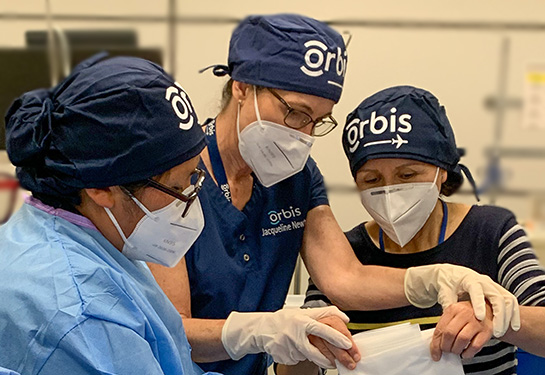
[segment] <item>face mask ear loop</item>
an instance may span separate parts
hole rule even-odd
[[[241,142],[240,135],[240,112],[241,102],[239,99],[237,109],[237,118],[236,122],[237,130],[237,135],[239,143]]]
[[[257,96],[257,91],[256,86],[253,86],[254,92],[254,105],[257,121],[261,126],[262,121],[260,115],[258,107]]]
[[[113,214],[108,207],[104,207],[105,210],[122,239],[127,246],[131,248],[135,247],[130,243],[125,235],[121,229],[121,228],[118,223]]]
[[[131,192],[124,188],[122,188],[122,191],[131,198],[140,209],[149,217],[153,220],[156,221],[158,220],[158,216],[157,216],[147,209]]]
[[[239,121],[240,115],[240,113],[241,101],[239,99],[238,103],[237,112],[237,138],[238,136],[239,148],[242,143],[241,136]],[[251,163],[251,161],[250,160],[246,161],[246,162],[250,168],[254,171],[255,171],[255,169]],[[255,90],[255,85],[254,88]]]
[[[131,194],[131,198],[140,209],[149,217],[153,220],[156,221],[158,220],[158,216],[157,216],[150,211],[140,202]]]
[[[434,180],[429,190],[432,190],[435,185],[436,187],[437,177],[438,179],[439,169],[441,168],[437,167],[436,169],[436,173],[434,179]]]

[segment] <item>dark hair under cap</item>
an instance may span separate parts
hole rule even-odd
[[[444,169],[448,172],[447,182],[451,185],[448,190],[446,195],[451,194],[463,183],[462,170],[474,188],[475,184],[469,170],[459,162],[461,156],[456,145],[454,134],[444,108],[433,94],[425,90],[410,86],[395,86],[378,92],[362,101],[358,107],[348,115],[342,136],[343,148],[349,161],[351,172],[355,178],[357,172],[368,160],[382,158],[401,158],[412,159],[428,163]]]
[[[232,35],[229,48],[228,65],[215,65],[210,67],[216,76],[230,75],[234,80],[254,85],[304,93],[326,98],[338,102],[341,96],[347,64],[347,56],[345,44],[341,35],[323,22],[304,16],[293,14],[278,14],[274,15],[253,15],[246,18],[237,26]]]
[[[190,100],[184,90],[159,66],[146,60],[130,57],[120,57],[104,60],[105,55],[97,55],[78,65],[69,77],[52,89],[35,90],[24,94],[13,103],[6,114],[6,144],[9,159],[17,168],[17,175],[22,187],[40,195],[56,197],[74,194],[84,188],[97,188],[127,184],[160,174],[198,155],[205,146],[206,142]]]

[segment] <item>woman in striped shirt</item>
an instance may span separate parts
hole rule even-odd
[[[475,189],[473,180],[467,168],[459,163],[460,154],[456,146],[453,132],[444,109],[433,95],[427,91],[408,86],[399,86],[384,90],[363,101],[348,117],[343,134],[343,145],[363,204],[373,219],[350,230],[346,235],[361,264],[403,268],[441,263],[448,263],[466,266],[490,277],[516,296],[521,306],[522,328],[516,332],[510,329],[503,337],[493,338],[490,330],[478,334],[474,337],[464,337],[466,321],[461,318],[466,310],[470,311],[468,302],[455,304],[443,312],[439,304],[423,310],[412,306],[379,311],[346,311],[351,320],[347,327],[354,333],[409,321],[421,324],[423,329],[437,326],[436,330],[451,330],[456,320],[460,320],[459,327],[445,336],[440,349],[462,354],[465,374],[516,374],[516,345],[529,352],[545,357],[545,272],[539,263],[524,231],[510,211],[495,206],[475,206],[448,202],[443,198],[452,194],[462,185],[462,170]],[[307,292],[306,307],[312,307],[331,303],[311,281]],[[476,356],[463,343],[474,343],[488,341]],[[317,372],[317,367],[307,366],[308,374]],[[296,372],[303,375],[300,367]]]

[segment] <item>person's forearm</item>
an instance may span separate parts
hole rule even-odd
[[[343,309],[350,310],[376,310],[394,308],[409,305],[404,292],[404,277],[407,270],[375,266],[364,266],[357,258],[349,242],[337,223],[329,206],[317,206],[308,213],[301,252],[302,257],[311,277],[317,286],[330,300]]]
[[[189,342],[192,347],[192,359],[196,362],[211,362],[229,359],[229,357],[223,346],[221,339],[222,330],[226,320],[198,319],[191,318],[191,311],[190,288],[187,272],[185,258],[173,268],[169,268],[159,265],[150,263],[148,265],[159,285],[169,298],[182,317],[185,331]]]
[[[334,282],[327,285],[317,285],[332,302],[343,310],[380,310],[400,307],[410,305],[404,293],[404,277],[406,270],[386,267],[374,266],[364,266],[358,263],[347,269]]]
[[[500,338],[501,340],[517,346],[526,351],[533,354],[545,357],[545,307],[537,306],[520,306],[521,323],[521,327],[519,331],[508,330],[504,336]]]
[[[279,364],[276,368],[276,375],[317,375],[320,373],[319,367],[313,363],[309,361],[304,361],[292,366],[283,365]]]
[[[229,359],[231,359],[225,350],[221,340],[222,329],[226,320],[201,319],[189,318],[183,318],[183,323],[188,340],[192,348],[192,358],[194,362],[201,363],[212,362]]]

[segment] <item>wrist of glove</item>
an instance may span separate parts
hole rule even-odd
[[[320,351],[309,342],[308,335],[312,334],[321,338],[342,349],[348,349],[352,347],[352,341],[339,331],[317,321],[328,316],[337,316],[348,324],[348,317],[333,305],[329,307],[312,309],[287,309],[269,313],[246,313],[232,312],[227,319],[222,330],[222,343],[226,351],[232,359],[237,360],[248,354],[265,352],[272,356],[275,362],[288,365],[293,365],[301,361],[308,359],[322,367],[330,368],[334,367]]]
[[[427,308],[439,303],[445,309],[450,305],[457,302],[460,296],[468,294],[472,303],[476,318],[482,321],[486,315],[486,304],[485,299],[489,301],[492,306],[494,316],[493,321],[494,337],[502,337],[510,326],[515,330],[520,329],[520,318],[518,302],[515,296],[493,281],[490,277],[478,273],[466,267],[448,264],[436,264],[409,268],[406,272],[404,283],[406,299],[413,305],[420,308]]]

